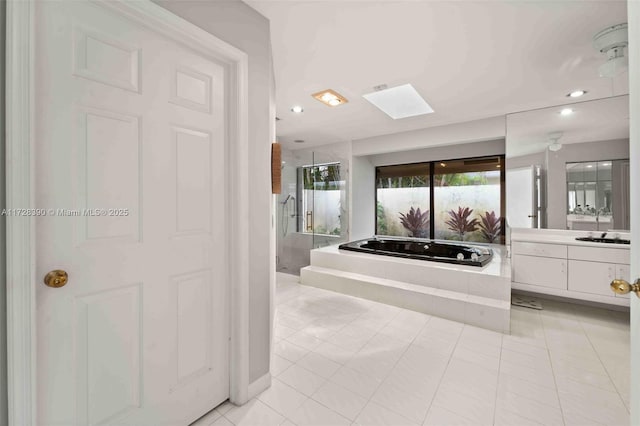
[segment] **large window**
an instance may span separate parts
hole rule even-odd
[[[395,166],[377,167],[376,172],[376,234],[380,235],[403,236],[422,238],[430,238],[430,165],[426,163]]]
[[[381,235],[444,239],[450,240],[498,243],[504,242],[504,233],[502,223],[504,204],[504,156],[487,157],[380,167],[376,168],[376,234]]]

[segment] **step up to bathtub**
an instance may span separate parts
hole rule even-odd
[[[446,267],[435,266],[428,262],[412,264],[405,260],[373,255],[365,256],[356,254],[340,252],[336,249],[325,248],[312,251],[312,265],[301,269],[300,281],[303,285],[307,285],[380,302],[500,332],[509,333],[510,315],[510,277],[453,269],[457,273],[449,276]],[[407,275],[407,269],[415,268],[422,273]],[[449,277],[446,286],[439,280],[444,276]],[[478,283],[490,289],[474,288]],[[451,277],[455,277],[459,282],[455,283],[451,282]]]

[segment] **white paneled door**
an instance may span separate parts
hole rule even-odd
[[[37,280],[53,269],[68,272],[68,284],[59,288],[37,285],[37,406],[38,425],[186,425],[229,397],[229,327],[227,266],[226,195],[226,124],[225,67],[148,28],[144,28],[113,11],[87,1],[44,1],[36,3],[35,95],[36,205],[47,213],[37,219]]]

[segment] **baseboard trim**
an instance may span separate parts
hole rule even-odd
[[[258,395],[271,386],[271,375],[272,374],[268,373],[253,382],[249,384],[248,391],[248,398],[251,399]]]

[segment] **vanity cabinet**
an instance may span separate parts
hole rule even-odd
[[[629,248],[615,248],[608,246],[583,245],[568,238],[552,244],[536,241],[522,241],[512,239],[511,252],[512,278],[512,288],[538,293],[611,304],[629,306],[629,295],[617,295],[611,291],[609,284],[613,279],[630,279],[629,257]]]
[[[567,289],[567,246],[550,244],[545,244],[525,242],[514,242],[512,246],[512,264],[514,265],[512,273],[513,281],[524,284],[562,289]]]
[[[603,295],[611,297],[615,295],[610,289],[608,284],[616,278],[616,264],[577,260],[569,260],[569,267],[568,290],[572,291]]]

